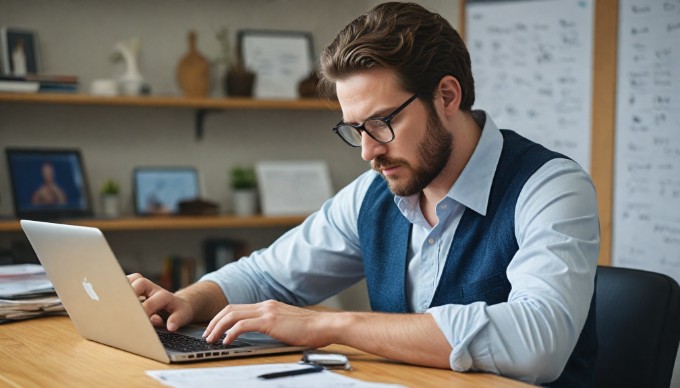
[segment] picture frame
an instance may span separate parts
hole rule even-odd
[[[237,36],[239,54],[245,68],[256,73],[254,92],[255,98],[289,99],[299,98],[298,86],[301,81],[309,77],[315,67],[313,50],[312,33],[299,31],[257,30],[239,30]]]
[[[37,32],[29,29],[6,27],[0,28],[0,57],[2,61],[2,73],[7,76],[23,76],[26,74],[37,74],[41,72],[41,65],[39,45]],[[20,44],[23,48],[25,64],[25,74],[16,74],[12,55]]]
[[[133,172],[134,203],[135,213],[139,215],[157,215],[178,214],[180,201],[197,199],[200,195],[198,173],[194,167],[136,167]]]
[[[92,217],[92,205],[88,183],[81,154],[78,149],[46,149],[6,148],[6,154],[13,195],[14,210],[17,218],[24,219],[45,220],[76,217]]]
[[[323,203],[333,195],[328,164],[324,161],[259,161],[255,166],[261,200],[262,213],[267,216],[302,215],[307,215],[319,210]]]

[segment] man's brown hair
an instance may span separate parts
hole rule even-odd
[[[321,53],[320,68],[321,90],[327,94],[333,94],[335,82],[362,71],[374,68],[387,68],[395,70],[403,88],[410,92],[431,96],[435,88],[444,76],[451,75],[459,81],[462,91],[461,110],[470,111],[474,102],[474,82],[471,70],[470,56],[464,43],[457,31],[440,15],[429,11],[415,3],[388,2],[379,5],[349,23]]]

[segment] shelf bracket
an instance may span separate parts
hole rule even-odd
[[[197,109],[195,113],[195,134],[196,140],[202,140],[204,133],[204,124],[205,118],[208,113],[214,113],[220,111],[217,109]]]

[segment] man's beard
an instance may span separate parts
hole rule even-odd
[[[390,178],[385,176],[381,173],[386,180],[389,188],[392,193],[402,197],[406,197],[419,193],[433,181],[440,173],[444,168],[452,154],[453,148],[453,135],[448,132],[444,127],[439,118],[434,112],[430,112],[428,120],[428,124],[425,138],[418,147],[418,155],[421,167],[415,170],[407,161],[400,159],[391,159],[381,155],[375,158],[371,163],[372,168],[379,172],[382,167],[390,167],[399,166],[408,171],[400,173],[401,179]],[[411,170],[412,176],[407,181],[403,175]]]

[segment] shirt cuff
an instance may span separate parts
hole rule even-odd
[[[239,275],[239,271],[231,265],[226,265],[220,269],[202,276],[198,281],[210,281],[217,284],[221,289],[229,304],[237,304],[252,303],[254,298],[248,296],[248,289],[237,286],[243,282],[228,281],[225,279],[236,279]]]
[[[490,323],[486,311],[487,305],[483,302],[478,302],[467,305],[447,305],[430,308],[425,312],[432,315],[435,321],[452,348],[449,360],[451,369],[458,372],[476,370],[494,373],[498,372],[491,353],[490,343],[486,329]]]

